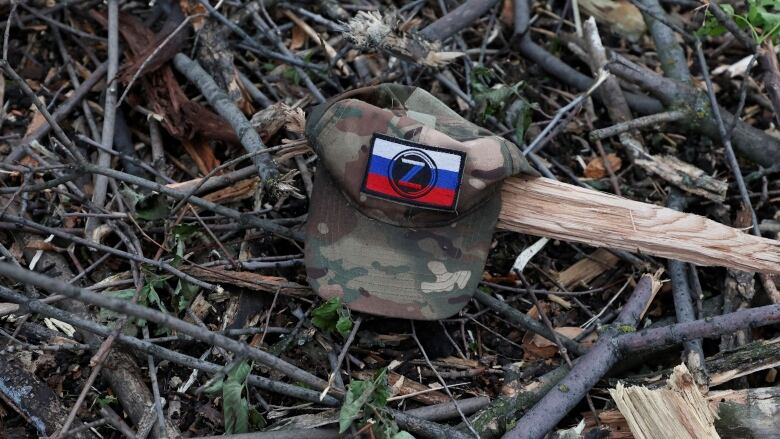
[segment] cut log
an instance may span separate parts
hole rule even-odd
[[[502,189],[502,207],[497,227],[505,230],[639,253],[679,260],[705,266],[720,266],[742,270],[780,274],[780,242],[751,235],[697,215],[683,213],[669,209],[563,183],[545,178],[515,177],[505,180]]]

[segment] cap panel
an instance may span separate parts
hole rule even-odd
[[[445,118],[465,120],[462,116],[427,91],[421,88],[412,88],[404,102],[405,108],[422,113],[434,115],[438,118]]]
[[[328,174],[321,169],[317,172],[307,227],[306,262],[308,280],[314,289],[324,297],[341,296],[351,309],[388,316],[421,319],[445,318],[457,312],[470,298],[480,278],[489,247],[500,204],[498,195],[491,196],[483,208],[471,215],[462,216],[452,224],[435,228],[415,228],[399,227],[374,220],[347,206],[345,198],[334,185]]]

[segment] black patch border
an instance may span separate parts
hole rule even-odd
[[[368,158],[362,182],[360,191],[365,194],[399,204],[407,205],[440,211],[454,212],[459,198],[461,183],[467,155],[465,152],[427,145],[422,144],[399,138],[378,133],[374,133],[371,139]],[[414,199],[401,199],[382,193],[370,190],[366,187],[368,174],[370,169],[370,163],[373,153],[376,139],[380,139],[407,146],[420,149],[424,151],[433,151],[457,155],[461,157],[454,197],[451,205],[447,207],[435,206],[422,202],[415,201]]]

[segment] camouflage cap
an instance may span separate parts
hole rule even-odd
[[[426,91],[415,87],[386,84],[347,92],[317,107],[310,113],[306,126],[307,138],[320,157],[307,221],[305,259],[308,280],[315,291],[324,298],[340,296],[351,309],[384,316],[417,319],[437,319],[449,317],[459,311],[470,299],[481,277],[501,203],[499,185],[504,178],[519,173],[536,174],[514,144],[466,120]]]

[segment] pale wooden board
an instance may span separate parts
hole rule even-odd
[[[697,215],[682,213],[669,209],[563,183],[545,178],[515,177],[505,180],[502,189],[502,207],[497,227],[506,230],[605,247],[690,262],[705,266],[722,266],[741,270],[780,274],[780,241],[754,236]]]

